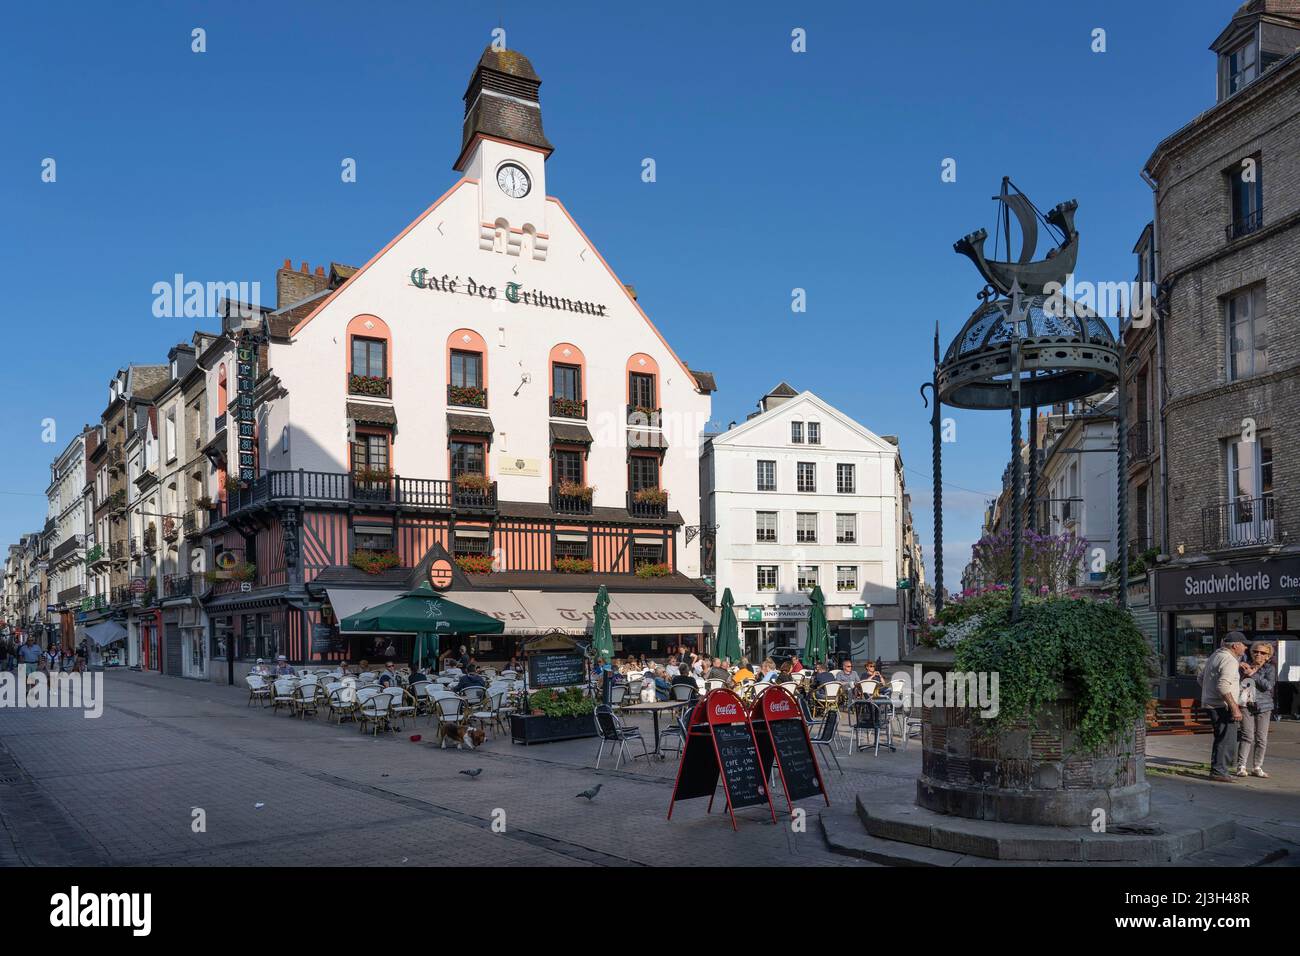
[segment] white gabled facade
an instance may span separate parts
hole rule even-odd
[[[903,625],[896,586],[901,574],[899,532],[903,503],[896,477],[899,448],[807,391],[797,393],[784,383],[763,399],[763,412],[707,440],[701,458],[701,488],[705,523],[716,525],[716,593],[731,589],[748,656],[761,656],[780,646],[803,646],[807,640],[810,583],[815,579],[825,597],[834,653],[893,660],[901,656]]]

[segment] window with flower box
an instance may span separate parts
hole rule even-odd
[[[638,538],[634,542],[632,548],[632,561],[634,569],[649,564],[658,564],[664,562],[664,545],[662,541],[650,541]]]

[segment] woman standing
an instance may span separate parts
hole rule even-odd
[[[1241,665],[1241,676],[1254,682],[1254,700],[1245,706],[1239,731],[1238,761],[1235,774],[1240,777],[1250,775],[1262,778],[1268,777],[1262,766],[1265,755],[1270,721],[1274,704],[1273,695],[1277,676],[1276,665],[1272,662],[1273,645],[1266,641],[1254,641],[1250,648],[1249,661]]]

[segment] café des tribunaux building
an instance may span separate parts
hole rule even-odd
[[[257,564],[252,587],[223,587],[207,608],[219,627],[269,629],[292,662],[375,656],[387,639],[338,635],[337,620],[390,599],[423,577],[455,601],[506,621],[505,636],[480,639],[477,655],[484,661],[509,657],[521,637],[554,630],[585,634],[599,585],[609,589],[616,651],[659,654],[680,643],[702,646],[718,618],[701,600],[700,539],[682,532],[699,521],[698,440],[710,415],[712,375],[692,369],[677,355],[559,199],[547,195],[546,174],[553,147],[543,132],[538,77],[525,55],[487,49],[464,94],[463,129],[453,167],[460,177],[360,268],[269,317],[270,338],[255,387],[256,480],[226,495],[219,544]],[[229,646],[264,647],[243,639]]]

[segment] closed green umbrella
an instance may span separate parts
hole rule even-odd
[[[608,610],[609,598],[606,586],[600,585],[596,599],[594,609],[592,639],[592,651],[595,659],[609,661],[612,657],[614,651],[612,633]]]
[[[417,662],[429,654],[436,656],[438,639],[443,635],[469,635],[502,633],[505,627],[502,621],[450,601],[425,585],[405,593],[392,600],[345,617],[340,622],[340,632],[383,632],[414,633],[419,635],[416,645]]]
[[[721,612],[717,635],[717,651],[715,656],[724,659],[729,658],[734,662],[738,662],[742,656],[739,637],[739,628],[734,609],[734,600],[729,588],[726,588],[722,597]]]
[[[812,591],[810,597],[812,603],[808,627],[808,639],[804,651],[804,656],[809,664],[825,659],[829,652],[829,634],[823,593],[818,584]]]

